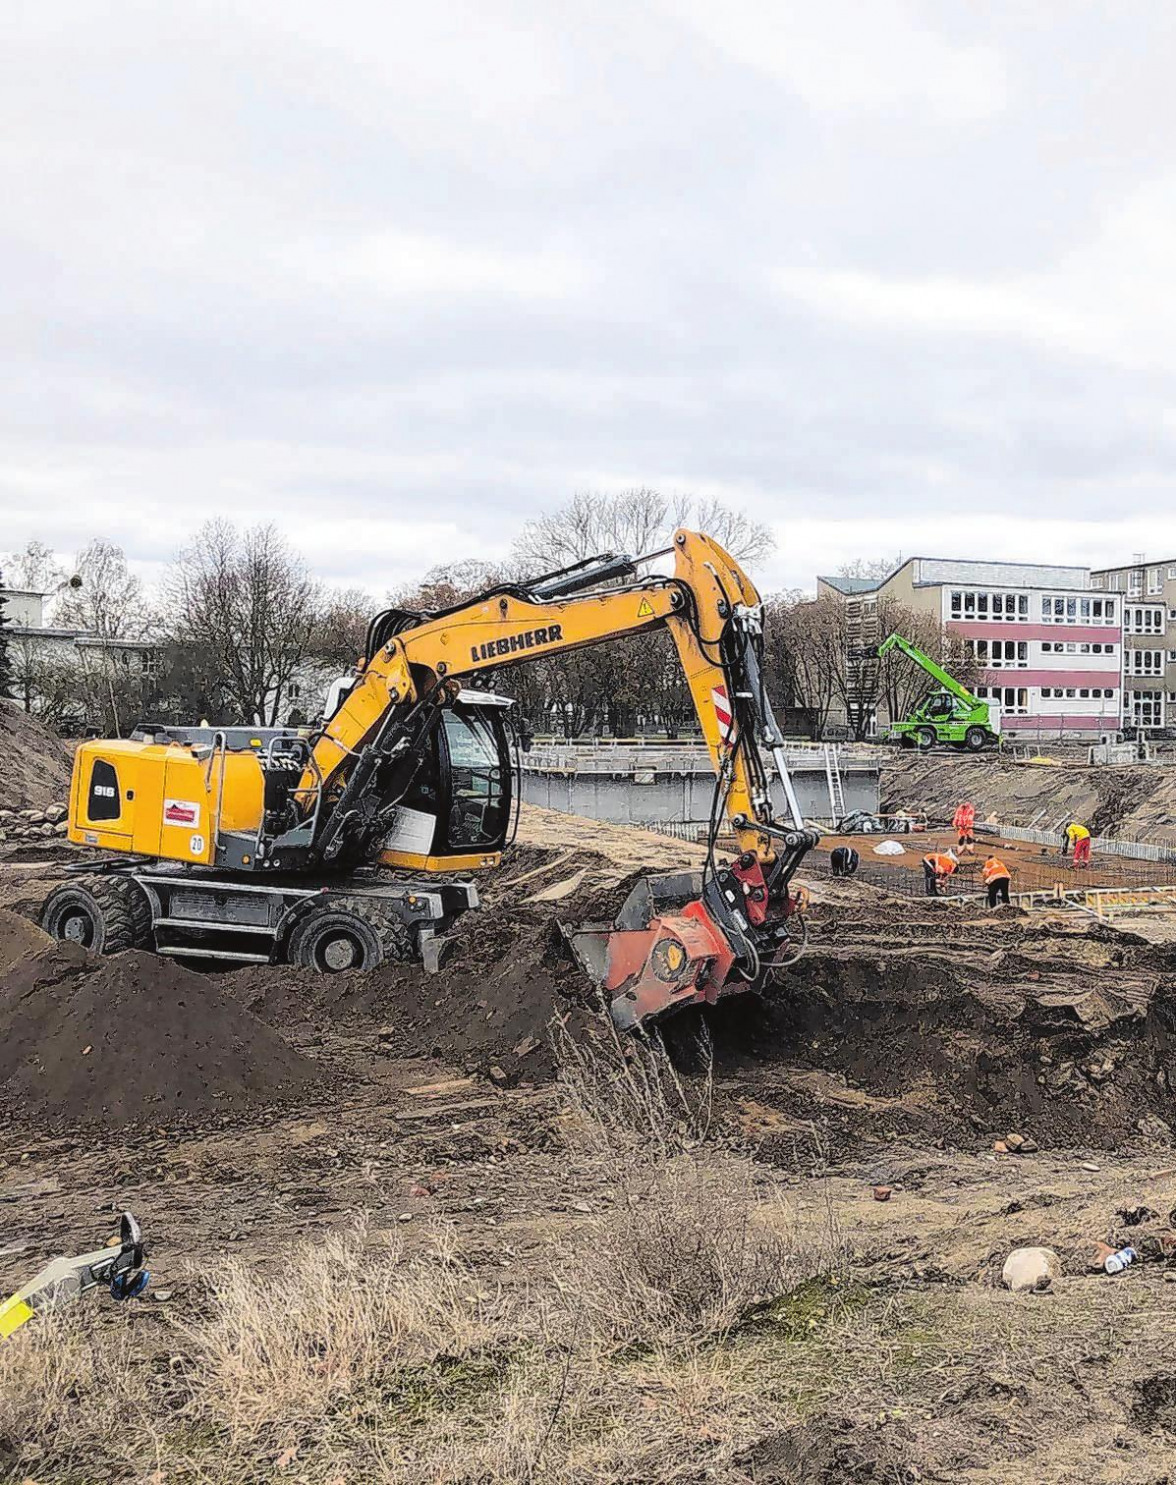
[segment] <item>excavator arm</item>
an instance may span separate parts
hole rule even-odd
[[[454,864],[385,846],[398,809],[420,766],[425,740],[465,678],[654,629],[668,629],[677,650],[716,776],[706,867],[695,881],[639,887],[614,924],[571,934],[576,956],[609,997],[617,1024],[635,1025],[679,1002],[717,999],[725,990],[767,983],[794,950],[790,924],[801,900],[788,891],[798,864],[818,837],[805,828],[784,759],[783,739],[766,694],[762,666],[761,604],[757,591],[733,558],[707,536],[680,529],[673,537],[674,575],[637,580],[638,559],[602,557],[524,585],[503,586],[437,615],[414,615],[393,611],[374,626],[375,645],[354,686],[318,737],[300,786],[320,861],[377,856],[388,866],[451,870]],[[736,862],[718,864],[713,843],[725,816],[739,844]],[[768,758],[780,779],[788,817],[776,817]]]

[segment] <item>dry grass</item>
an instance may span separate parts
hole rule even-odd
[[[193,1318],[153,1317],[169,1326],[164,1361],[135,1346],[134,1311],[78,1307],[64,1326],[34,1324],[0,1349],[0,1478],[77,1485],[101,1479],[179,1485],[280,1480],[305,1485],[422,1485],[434,1481],[576,1485],[635,1481],[748,1481],[747,1451],[796,1415],[796,1385],[768,1385],[763,1364],[777,1342],[810,1349],[844,1322],[842,1243],[823,1211],[802,1226],[769,1177],[746,1157],[709,1142],[709,1079],[683,1083],[654,1048],[636,1053],[606,1038],[597,1050],[570,1059],[564,1081],[567,1158],[602,1196],[597,1210],[553,1242],[546,1260],[532,1267],[530,1285],[499,1293],[466,1265],[450,1231],[439,1227],[423,1247],[408,1253],[399,1234],[374,1234],[365,1227],[291,1249],[283,1271],[264,1276],[239,1259],[219,1270]]]

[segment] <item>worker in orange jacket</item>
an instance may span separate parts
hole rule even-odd
[[[975,854],[975,840],[974,836],[975,818],[975,805],[966,802],[960,804],[953,815],[952,824],[958,835],[958,850],[962,853]]]
[[[995,908],[998,904],[1011,905],[1009,892],[1011,874],[1008,867],[994,855],[990,855],[985,861],[982,871],[982,877],[987,889],[987,900],[989,908]]]
[[[926,896],[935,897],[940,895],[939,888],[940,882],[951,876],[958,869],[958,859],[955,853],[950,850],[945,853],[929,853],[922,861],[925,883]]]

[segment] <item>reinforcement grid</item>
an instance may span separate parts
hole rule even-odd
[[[1094,857],[1089,866],[1076,868],[1070,858],[1061,858],[1055,854],[1040,858],[1020,854],[1009,860],[1011,853],[1001,853],[1012,873],[1010,886],[1013,893],[1053,891],[1059,884],[1063,892],[1100,887],[1125,889],[1168,886],[1176,886],[1176,864],[1119,857]],[[909,865],[881,866],[868,861],[863,854],[856,878],[898,895],[926,896],[925,877],[919,856],[914,857]],[[987,891],[982,879],[983,854],[973,860],[965,859],[953,876],[940,883],[939,895],[946,897],[980,894]]]

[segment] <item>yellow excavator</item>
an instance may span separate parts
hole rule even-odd
[[[642,878],[612,925],[586,925],[569,937],[575,957],[604,993],[617,1026],[634,1029],[670,1010],[771,983],[798,950],[803,894],[791,886],[799,862],[819,838],[802,820],[764,683],[760,595],[735,560],[708,536],[679,529],[666,549],[637,558],[604,553],[530,581],[497,586],[447,610],[423,613],[388,608],[369,625],[365,658],[335,696],[319,730],[140,726],[129,740],[87,740],[76,751],[70,796],[69,839],[106,854],[50,893],[40,919],[49,933],[108,954],[139,946],[177,957],[302,965],[326,972],[376,968],[388,959],[419,959],[429,971],[439,967],[452,923],[479,900],[472,874],[497,866],[514,838],[520,732],[511,702],[482,686],[513,665],[651,630],[670,631],[687,680],[716,775],[704,870]],[[725,821],[738,839],[733,859],[721,862],[714,842]],[[673,555],[672,576],[638,575],[649,562]],[[777,815],[769,758],[776,773],[784,818]]]

